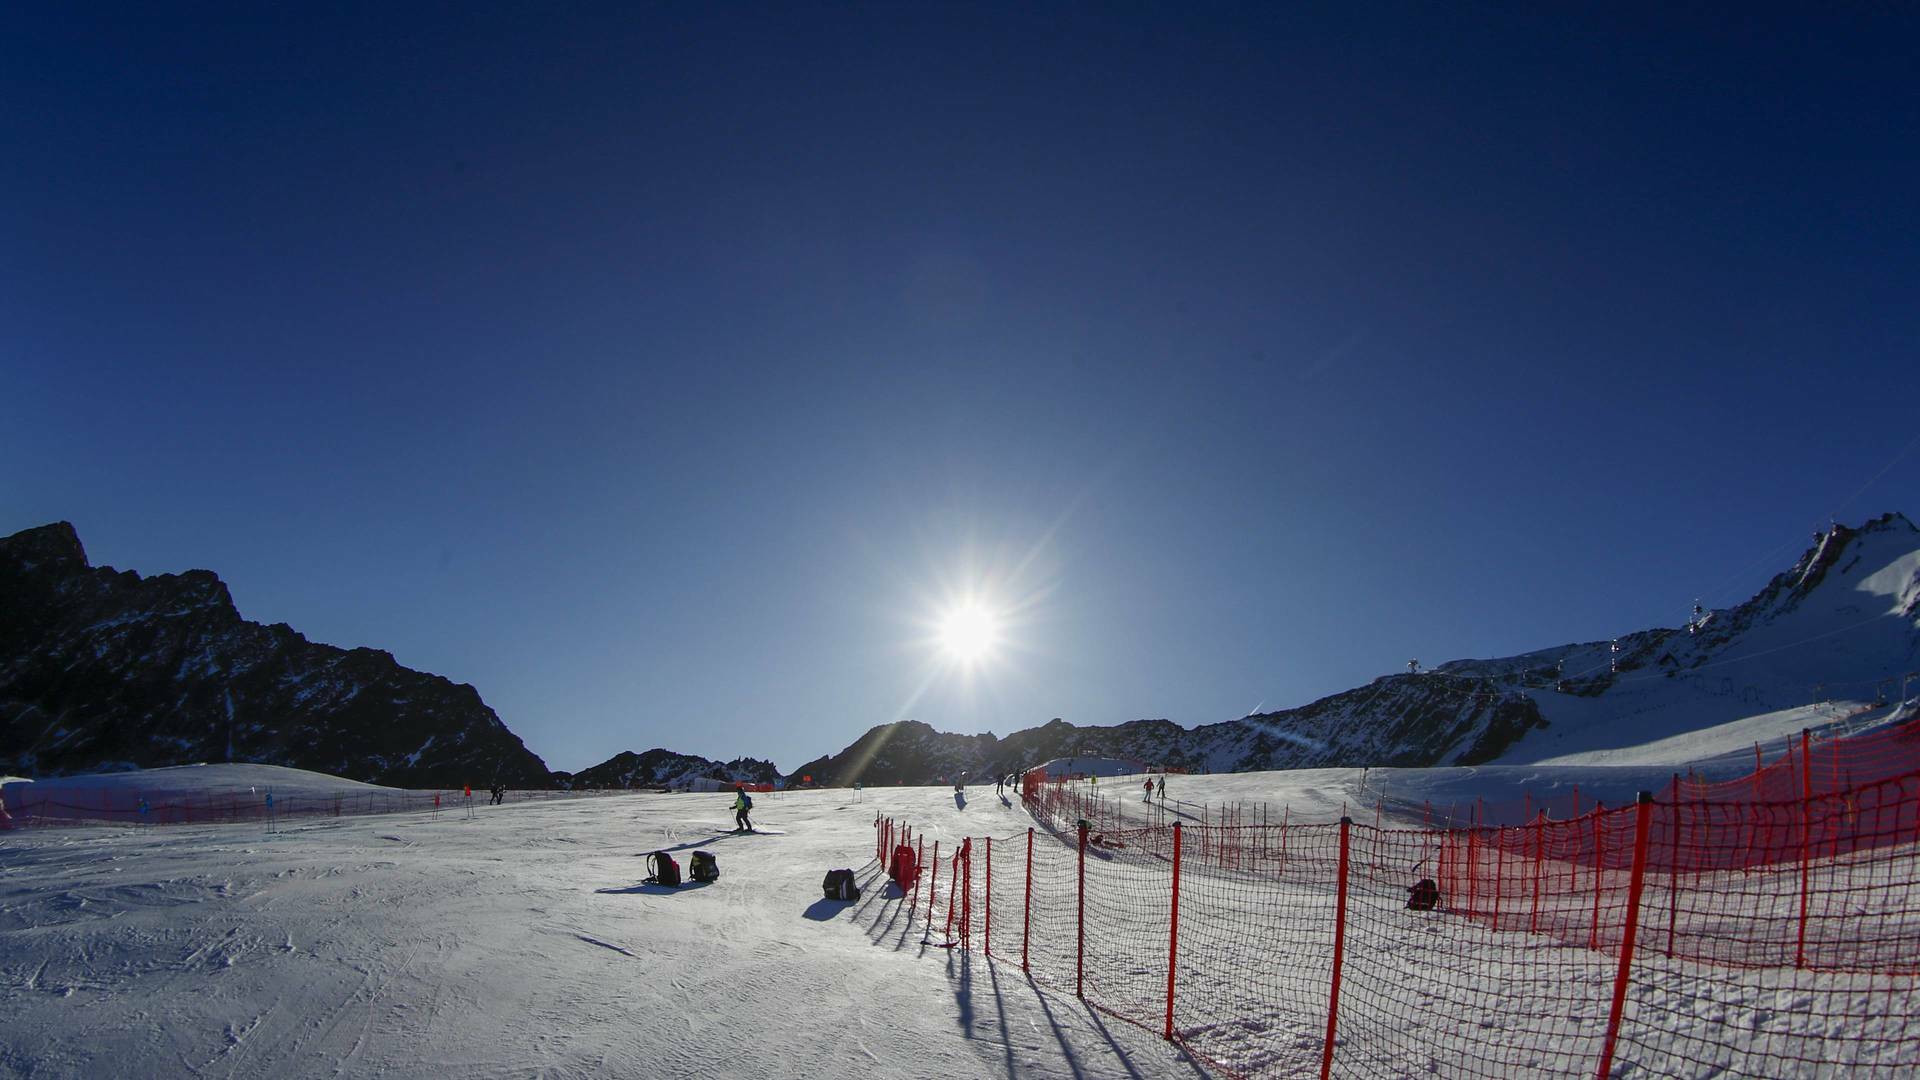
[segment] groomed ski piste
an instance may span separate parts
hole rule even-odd
[[[398,812],[209,825],[55,826],[0,832],[0,1076],[542,1076],[1197,1077],[1223,1074],[1149,1031],[1092,1008],[1055,980],[1030,980],[1010,956],[1013,929],[999,926],[992,960],[905,908],[945,894],[944,880],[901,897],[875,861],[876,819],[911,821],[918,837],[1021,836],[1036,823],[1016,792],[988,785],[799,791],[758,796],[753,814],[761,833],[734,834],[728,794],[636,794]],[[1168,799],[1213,806],[1262,804],[1302,824],[1362,817],[1385,793],[1399,805],[1505,801],[1522,788],[1577,784],[1606,798],[1687,766],[1733,765],[1764,730],[1781,736],[1820,723],[1866,732],[1906,714],[1836,704],[1748,722],[1589,765],[1578,759],[1494,769],[1332,770],[1169,777]],[[1247,1074],[1290,1075],[1318,1063],[1322,1005],[1312,994],[1247,1003],[1258,1013],[1228,1030],[1193,1033]],[[1762,1060],[1781,1035],[1766,1018],[1793,1007],[1791,980],[1756,970],[1696,1000],[1684,1027],[1744,1060]],[[158,801],[173,786],[362,791],[366,786],[267,766],[228,765],[111,775]],[[1503,1001],[1503,986],[1525,984],[1505,950],[1476,965],[1474,991],[1485,1028],[1516,1009],[1527,1023],[1580,1027],[1592,1016],[1552,1016],[1564,1001]],[[1369,1075],[1478,1073],[1487,1062],[1451,1058],[1445,1027],[1418,1029],[1425,1053],[1344,1061]],[[666,849],[685,867],[695,849],[717,854],[719,881],[669,889],[644,883],[646,853]],[[1910,1050],[1909,1016],[1842,1015],[1825,1038]],[[1164,956],[1116,957],[1099,944],[1089,949],[1151,989],[1140,1007],[1156,1011]],[[1575,956],[1568,978],[1601,999],[1612,959],[1543,942],[1554,957]],[[1400,995],[1415,1014],[1426,996],[1411,956],[1406,983],[1348,989],[1362,1003]],[[854,869],[866,893],[853,903],[822,899],[821,878],[837,866]],[[1208,955],[1200,961],[1224,971],[1274,967],[1270,941],[1244,956]],[[1139,799],[1141,776],[1106,776],[1091,785],[1118,800]],[[14,806],[26,787],[87,789],[100,776],[7,785]],[[1232,894],[1197,891],[1188,903],[1227,903],[1221,918],[1282,916],[1231,910]],[[1064,860],[1071,838],[1039,827],[1036,841]],[[1326,970],[1311,934],[1301,937],[1303,972]],[[1794,1061],[1773,1061],[1771,1074],[1820,1075]],[[1637,1075],[1633,1057],[1661,1047],[1630,1047],[1616,1075]],[[1590,1037],[1568,1038],[1569,1050],[1585,1056]],[[1704,1059],[1689,1075],[1725,1075]]]

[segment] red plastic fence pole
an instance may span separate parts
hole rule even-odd
[[[1533,823],[1534,839],[1534,868],[1532,886],[1532,901],[1529,925],[1529,933],[1538,933],[1538,913],[1542,876],[1544,864],[1545,824],[1545,813],[1543,809]]]
[[[1804,968],[1806,964],[1806,935],[1809,909],[1810,879],[1809,849],[1812,826],[1811,804],[1812,792],[1810,749],[1810,735],[1804,728],[1801,735],[1802,767],[1801,772],[1802,790],[1799,855],[1800,869],[1800,886],[1796,957],[1796,968]]]
[[[1326,1033],[1323,1045],[1321,1080],[1328,1080],[1333,1060],[1344,953],[1344,933],[1346,917],[1348,883],[1350,818],[1342,817],[1340,824],[1340,842],[1336,915],[1330,997]]]
[[[1496,857],[1496,869],[1493,892],[1492,915],[1491,919],[1493,932],[1498,932],[1500,923],[1500,909],[1504,883],[1504,863],[1507,844],[1505,838],[1505,828],[1495,831]]]
[[[956,914],[960,912],[962,906],[955,903],[955,896],[960,887],[963,849],[956,849],[952,856],[952,869],[947,917],[943,932],[950,945],[955,941],[952,930]]]
[[[1652,803],[1651,792],[1641,792],[1637,808],[1635,843],[1627,911],[1607,1030],[1597,1076],[1601,1080],[1606,1080],[1611,1068],[1630,975],[1643,887]]]
[[[1680,838],[1681,832],[1681,819],[1679,795],[1680,789],[1680,778],[1677,772],[1673,774],[1672,786],[1673,796],[1669,814],[1671,818],[1672,838],[1670,863],[1668,869],[1669,901],[1669,929],[1666,951],[1667,958],[1673,957],[1677,927],[1677,905],[1681,852]]]
[[[1179,892],[1182,851],[1182,826],[1177,821],[1173,826],[1173,854],[1172,859],[1170,925],[1166,1010],[1163,1037],[1169,1041],[1173,1036],[1173,1023],[1175,980],[1179,917]]]
[[[927,913],[926,918],[929,933],[932,925],[932,917],[934,902],[937,895],[937,877],[939,858],[939,842],[936,838],[933,850],[933,857],[930,866]]]
[[[1604,876],[1602,825],[1603,809],[1602,804],[1596,804],[1596,808],[1590,817],[1593,844],[1594,898],[1590,928],[1589,949],[1598,949],[1598,927]]]
[[[1468,904],[1467,913],[1470,918],[1478,916],[1479,910],[1477,904],[1478,850],[1478,828],[1477,823],[1468,831],[1466,866]]]
[[[1021,962],[1023,972],[1029,972],[1028,945],[1030,934],[1030,925],[1033,867],[1034,828],[1030,826],[1027,835],[1026,870],[1025,881],[1025,896],[1023,906],[1023,928]]]
[[[986,839],[985,858],[985,893],[983,949],[984,954],[991,957],[991,910],[992,888],[992,839],[989,835]]]
[[[1079,826],[1077,903],[1076,996],[1084,998],[1085,858],[1088,834],[1088,826],[1083,818]]]
[[[971,899],[971,837],[963,843],[963,855],[962,866],[963,870],[961,912],[961,937],[963,951],[970,951]]]

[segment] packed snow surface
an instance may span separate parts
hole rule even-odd
[[[243,825],[37,828],[0,833],[0,1077],[202,1076],[674,1076],[944,1078],[1200,1077],[1214,1075],[1150,1033],[1099,1015],[1071,996],[1027,982],[1017,965],[941,948],[903,917],[872,859],[876,815],[908,821],[927,841],[1023,834],[1032,822],[1013,793],[978,786],[782,792],[756,796],[756,834],[733,833],[729,794],[630,794]],[[1331,820],[1369,805],[1383,769],[1168,777],[1168,803],[1265,804],[1298,822]],[[673,851],[684,869],[696,849],[717,854],[721,880],[672,890],[642,883],[648,851]],[[1416,792],[1488,781],[1488,770],[1393,770],[1386,783]],[[836,866],[855,869],[866,895],[852,904],[821,899],[821,878]],[[1558,779],[1600,787],[1619,767],[1555,766]],[[180,782],[181,769],[114,775],[149,791]],[[1101,794],[1145,802],[1139,776],[1099,782]],[[322,791],[346,782],[308,774],[275,781]],[[1571,954],[1604,977],[1611,960],[1576,948]],[[1322,1021],[1306,1007],[1288,1022],[1309,1031]],[[1490,957],[1489,994],[1505,977]]]
[[[920,928],[892,934],[872,852],[876,812],[911,818],[934,834],[1025,830],[1018,804],[978,795],[959,811],[950,788],[831,790],[756,796],[755,823],[769,834],[733,835],[728,795],[640,794],[419,813],[293,820],[270,834],[264,825],[41,828],[0,833],[0,1076],[725,1076],[1048,1077],[1124,1074],[1192,1078],[1196,1071],[1162,1041],[1054,995],[1044,997],[1013,970],[920,943]],[[641,884],[648,850],[714,851],[723,872],[718,883],[668,890]],[[833,867],[856,868],[868,890],[855,905],[822,900],[821,879]]]

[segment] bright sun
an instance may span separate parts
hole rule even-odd
[[[992,615],[976,604],[968,603],[949,612],[942,620],[940,626],[940,640],[943,648],[951,657],[962,662],[971,663],[984,657],[996,643],[998,634],[996,621]]]

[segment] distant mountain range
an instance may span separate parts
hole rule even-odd
[[[0,771],[57,773],[228,759],[287,765],[387,784],[678,788],[701,776],[722,781],[911,784],[991,777],[1062,756],[1109,757],[1196,771],[1543,762],[1562,754],[1631,745],[1829,696],[1861,701],[1888,693],[1900,676],[1920,666],[1920,529],[1890,513],[1857,528],[1835,525],[1755,597],[1733,609],[1698,612],[1685,628],[1642,630],[1612,641],[1565,645],[1497,660],[1460,660],[1389,676],[1302,706],[1189,729],[1163,719],[1080,727],[1060,719],[1006,736],[947,734],[912,720],[876,726],[839,753],[818,758],[781,777],[771,762],[748,758],[720,762],[659,748],[621,754],[579,773],[551,772],[487,708],[473,688],[401,667],[385,652],[313,644],[286,626],[241,621],[219,579],[205,570],[150,578],[89,566],[71,525],[54,523],[0,541]]]
[[[561,786],[576,789],[686,789],[697,778],[757,784],[779,782],[781,778],[774,762],[748,758],[722,763],[696,756],[656,748],[640,753],[625,751],[604,762],[575,773],[556,772],[553,779]]]
[[[1565,645],[1502,659],[1453,661],[1429,670],[1390,675],[1306,705],[1188,729],[1164,720],[1139,720],[1115,726],[1080,727],[1058,720],[1006,736],[944,734],[912,721],[874,727],[843,752],[809,762],[798,770],[826,783],[933,784],[959,776],[989,777],[1066,756],[1119,758],[1183,769],[1222,772],[1325,767],[1462,765],[1548,762],[1558,755],[1628,746],[1828,697],[1871,701],[1898,689],[1901,676],[1920,667],[1920,532],[1900,514],[1887,514],[1856,529],[1838,525],[1816,536],[1807,551],[1752,599],[1730,610],[1702,611],[1685,627],[1639,631],[1612,641]]]

